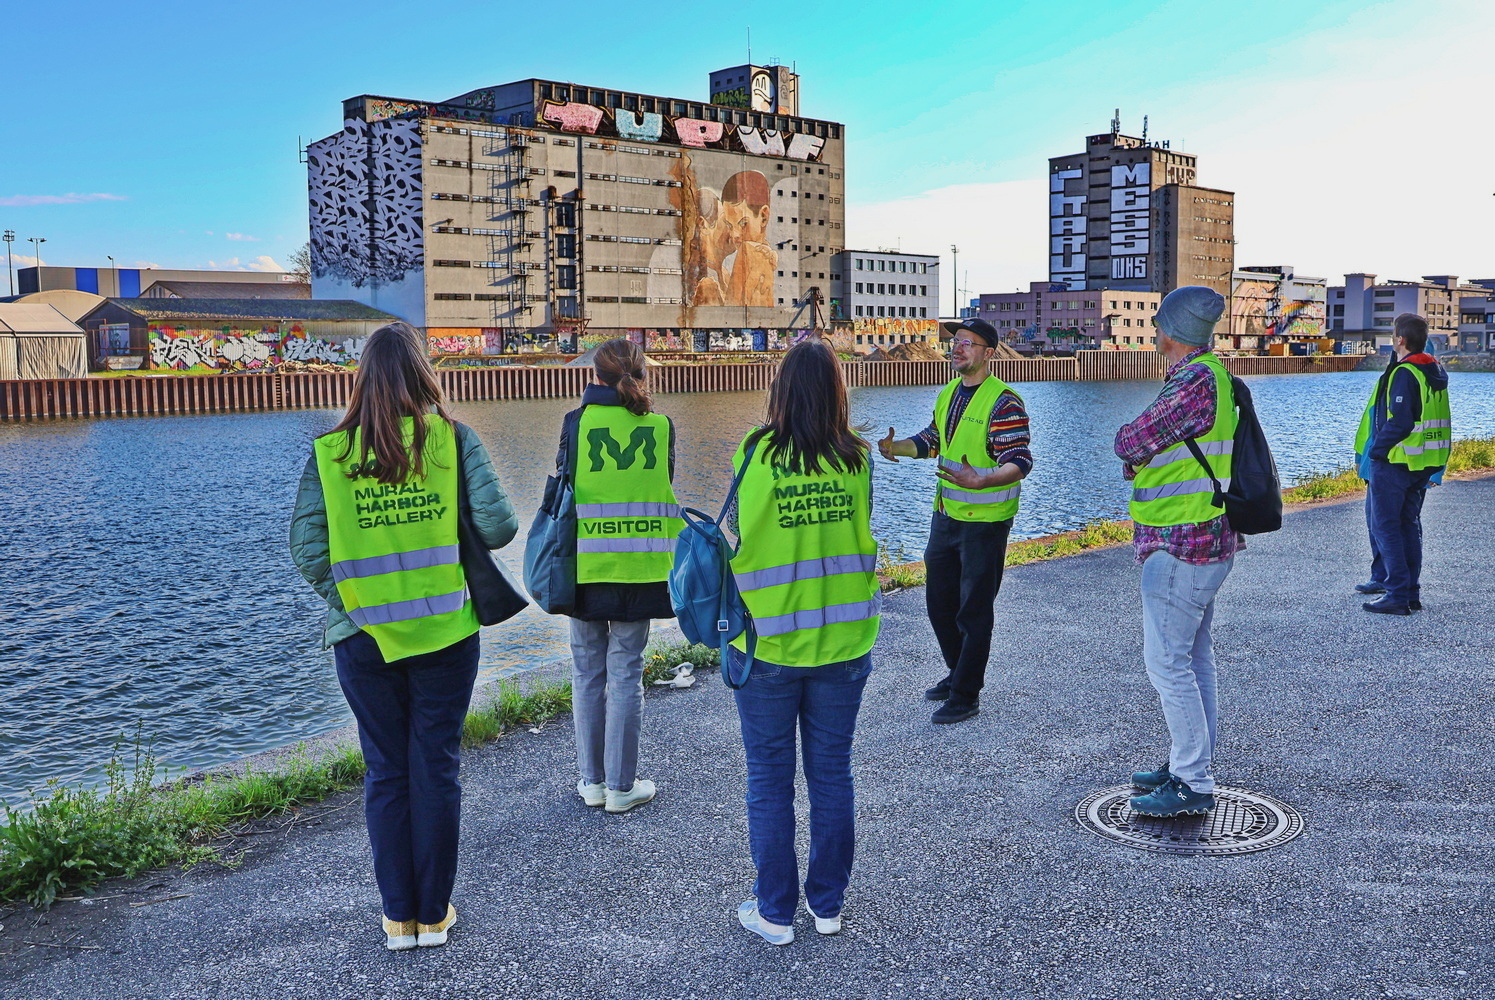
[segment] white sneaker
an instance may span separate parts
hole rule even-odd
[[[655,784],[647,779],[636,779],[628,791],[616,791],[608,788],[605,793],[605,811],[612,814],[625,813],[636,807],[653,799],[656,792]]]
[[[578,780],[576,788],[585,805],[589,807],[599,807],[604,806],[606,799],[606,786],[603,782],[587,783],[583,780]]]
[[[833,917],[825,918],[815,914],[806,903],[806,908],[814,919],[816,931],[822,935],[834,935],[840,933],[842,926],[842,916],[839,914]]]
[[[739,920],[744,928],[758,935],[772,945],[783,946],[793,943],[795,937],[793,926],[779,926],[766,921],[760,916],[756,900],[749,900],[740,904],[738,911]]]

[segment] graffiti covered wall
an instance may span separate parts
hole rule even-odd
[[[423,207],[420,121],[396,118],[371,122],[349,118],[340,133],[310,145],[307,150],[309,193],[311,274],[315,297],[355,300],[394,314],[417,326],[425,325]]]
[[[903,343],[937,341],[939,333],[938,321],[931,319],[868,317],[855,319],[852,324],[853,339],[863,351],[874,346],[891,346]]]
[[[362,335],[344,337],[322,338],[309,336],[299,324],[267,324],[259,327],[227,326],[210,329],[152,325],[148,332],[151,367],[180,370],[205,368],[217,371],[251,371],[274,368],[283,362],[315,363],[354,366],[361,356],[366,337]]]
[[[539,111],[539,124],[548,125],[560,131],[580,134],[611,136],[629,141],[658,142],[700,149],[713,149],[807,161],[818,161],[827,139],[815,135],[759,128],[652,112],[637,112],[583,103],[546,100]]]

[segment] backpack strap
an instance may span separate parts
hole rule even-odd
[[[1225,494],[1220,482],[1213,472],[1195,438],[1187,438],[1184,443],[1204,470],[1214,487],[1213,506],[1225,509]],[[1232,409],[1238,409],[1239,393],[1236,387],[1238,380],[1236,376],[1230,375],[1230,382],[1232,395],[1231,404]],[[1249,391],[1247,396],[1249,400]]]
[[[720,639],[720,663],[723,678],[728,687],[734,690],[739,689],[748,682],[755,659],[757,636],[755,624],[744,603],[744,634],[746,638],[745,662],[740,679],[734,681],[729,658],[728,621],[725,608],[719,609],[718,628]],[[746,471],[752,461],[760,437],[747,446],[742,465],[735,474],[719,515],[715,522],[719,529],[730,509]],[[722,576],[720,592],[724,601],[729,587],[736,591],[729,559],[722,558]]]

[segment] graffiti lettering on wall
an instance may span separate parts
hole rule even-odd
[[[815,135],[735,125],[729,127],[723,123],[686,117],[676,117],[654,112],[636,112],[577,102],[561,102],[546,100],[538,117],[561,131],[592,135],[613,136],[634,141],[661,142],[696,148],[709,148],[806,161],[818,160],[827,141]]]
[[[693,347],[693,337],[690,331],[674,329],[649,329],[644,331],[645,335],[645,351],[650,352],[661,353],[690,351]]]
[[[1147,279],[1147,255],[1150,251],[1150,225],[1151,163],[1145,161],[1140,163],[1112,165],[1111,169],[1110,216],[1110,274],[1113,279]]]
[[[226,327],[212,330],[153,325],[148,332],[152,367],[181,370],[199,368],[223,371],[250,371],[273,368],[283,361],[354,366],[361,356],[366,338],[361,336],[332,339],[320,339],[309,336],[300,325],[293,324],[285,331],[278,324],[257,329]]]
[[[865,349],[870,346],[936,341],[938,337],[938,324],[936,320],[887,317],[856,318],[852,325],[852,332],[857,339],[857,343]]]
[[[732,89],[711,93],[710,102],[715,105],[741,109],[747,109],[750,103],[747,89],[741,86]]]
[[[1086,280],[1086,199],[1083,172],[1080,168],[1067,168],[1050,173],[1050,281],[1074,289],[1083,288]],[[1067,185],[1081,193],[1066,194]]]
[[[456,330],[432,328],[428,330],[428,350],[433,355],[482,355],[488,335],[482,331],[475,333],[469,330]]]

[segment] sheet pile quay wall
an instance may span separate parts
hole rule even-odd
[[[128,416],[337,407],[346,406],[353,379],[352,373],[155,376],[0,381],[0,420],[34,420],[75,417]],[[438,371],[444,391],[454,401],[472,401],[576,397],[592,376],[589,368],[547,367],[470,368]],[[1082,351],[1076,358],[1003,360],[993,362],[993,373],[1007,382],[1161,379],[1163,360],[1153,353]],[[649,369],[654,391],[662,393],[760,391],[767,388],[775,367],[767,363],[670,364]],[[949,379],[949,366],[943,361],[843,362],[847,384],[854,387],[941,385]],[[1279,374],[1347,371],[1359,360],[1352,357],[1241,357],[1224,359],[1228,368],[1237,375]]]

